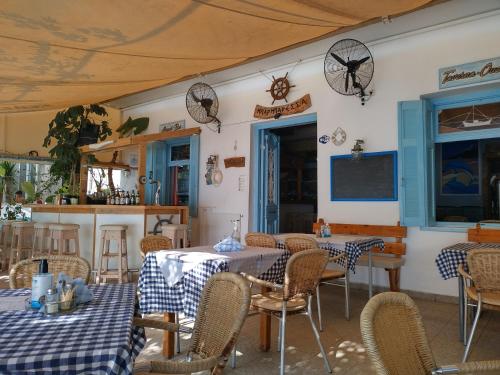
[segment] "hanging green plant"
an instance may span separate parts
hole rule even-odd
[[[61,181],[69,187],[70,194],[76,195],[78,191],[78,181],[77,174],[81,157],[80,151],[78,147],[87,144],[105,140],[112,132],[107,121],[102,119],[107,113],[105,108],[96,104],[84,105],[71,107],[63,111],[58,112],[55,117],[49,124],[49,130],[47,135],[44,140],[43,146],[48,148],[54,139],[57,143],[49,150],[49,154],[54,161],[50,169],[50,173],[53,179]]]

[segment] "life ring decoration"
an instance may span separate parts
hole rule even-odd
[[[342,128],[338,127],[332,134],[331,139],[334,144],[334,145],[339,146],[343,144],[346,140],[346,133]]]

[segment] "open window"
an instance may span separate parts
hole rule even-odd
[[[401,221],[408,226],[415,225],[425,227],[467,227],[479,222],[500,220],[500,89],[472,93],[417,101],[400,102],[398,107],[399,127],[399,142],[400,194]]]

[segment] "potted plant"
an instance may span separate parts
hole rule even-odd
[[[105,140],[112,132],[107,121],[103,119],[107,114],[105,108],[96,104],[92,104],[85,106],[81,105],[72,107],[57,113],[55,117],[49,124],[49,130],[47,135],[44,140],[43,147],[49,147],[55,138],[56,143],[49,151],[49,155],[55,160],[50,169],[50,173],[53,179],[62,181],[62,183],[68,187],[68,191],[72,196],[77,196],[79,180],[77,174],[81,157],[81,153],[78,147],[85,144],[92,143]]]
[[[3,203],[4,199],[7,202],[12,193],[12,183],[14,182],[15,164],[8,161],[2,161],[0,164],[0,197]]]

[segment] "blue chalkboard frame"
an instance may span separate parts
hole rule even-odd
[[[398,172],[397,151],[381,151],[383,152],[363,153],[363,158],[367,158],[380,156],[387,155],[391,155],[393,159],[393,194],[391,197],[379,198],[339,198],[335,197],[334,192],[334,161],[337,159],[352,159],[352,154],[342,155],[335,155],[330,157],[330,180],[331,184],[330,188],[331,192],[331,201],[398,201]]]

